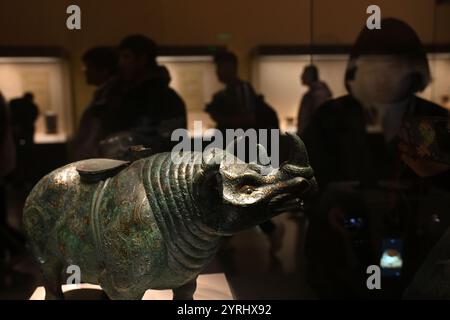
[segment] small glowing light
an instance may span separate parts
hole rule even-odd
[[[381,258],[380,265],[383,268],[390,269],[394,269],[401,268],[403,264],[403,261],[400,252],[394,249],[387,249],[383,254]]]
[[[441,222],[440,219],[439,215],[435,214],[433,214],[432,217],[432,222],[435,223],[439,223]]]

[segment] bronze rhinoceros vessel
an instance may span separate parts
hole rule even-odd
[[[47,299],[64,298],[61,288],[67,267],[71,265],[79,266],[81,273],[81,281],[100,285],[110,299],[140,299],[147,289],[173,289],[175,299],[192,299],[196,286],[196,278],[202,270],[213,258],[218,248],[222,237],[259,224],[282,211],[299,205],[305,194],[314,190],[316,186],[312,168],[308,164],[307,152],[301,140],[295,135],[291,135],[291,155],[288,161],[265,175],[261,175],[261,165],[257,163],[229,163],[224,160],[228,154],[226,150],[212,149],[206,153],[188,152],[178,155],[183,161],[175,164],[170,153],[161,153],[130,162],[102,159],[94,159],[73,163],[56,170],[41,179],[31,192],[25,204],[23,222],[34,252],[40,263],[44,278]]]

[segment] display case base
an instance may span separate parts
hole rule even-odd
[[[230,289],[227,279],[223,273],[218,273],[214,274],[204,274],[199,276],[197,282],[197,289],[193,300],[233,300],[233,296]],[[62,289],[67,300],[98,300],[107,299],[100,286],[89,284],[72,284],[70,285],[63,285]],[[151,289],[146,291],[142,299],[143,300],[172,300],[173,295],[171,290],[153,290]],[[45,288],[42,286],[38,286],[30,298],[30,300],[45,300]]]

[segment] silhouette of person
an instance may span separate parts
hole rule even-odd
[[[218,92],[214,95],[212,101],[207,105],[205,110],[217,124],[217,128],[224,133],[226,129],[236,129],[240,128],[244,130],[252,128],[257,129],[261,128],[274,129],[278,129],[278,118],[275,111],[265,102],[262,96],[257,94],[251,85],[238,77],[238,60],[235,54],[227,51],[215,54],[214,60],[216,67],[216,71],[219,81],[225,85],[225,89]]]
[[[298,114],[297,120],[298,132],[301,137],[305,129],[308,125],[314,113],[321,105],[332,97],[332,93],[326,83],[320,80],[319,75],[319,71],[317,67],[313,65],[309,65],[305,67],[301,76],[301,83],[309,88],[308,90],[302,98]]]
[[[105,47],[95,47],[85,52],[82,58],[84,65],[84,70],[87,84],[97,87],[90,103],[83,113],[80,122],[79,129],[75,138],[75,156],[76,160],[99,157],[100,154],[99,149],[100,136],[102,131],[102,122],[108,110],[106,105],[114,83],[117,79],[117,74],[118,60],[116,52],[113,48]]]
[[[28,92],[21,97],[11,100],[9,104],[11,113],[11,119],[15,144],[17,152],[17,165],[13,174],[15,183],[19,185],[31,185],[33,179],[31,167],[32,155],[34,145],[35,123],[39,114],[39,110],[37,106],[34,102],[34,97],[32,93]]]
[[[12,127],[9,109],[3,96],[0,92],[0,223],[2,226],[6,225],[6,209],[7,211],[6,202],[6,186],[5,177],[12,172],[16,164],[16,152],[13,137]]]
[[[256,95],[250,84],[241,80],[238,76],[238,61],[236,56],[230,52],[221,52],[215,55],[214,60],[216,67],[216,73],[219,81],[225,85],[225,89],[220,91],[214,95],[212,101],[207,106],[205,110],[217,124],[217,128],[224,133],[226,129],[235,129],[239,128],[246,129],[255,127],[256,123],[256,118],[255,113],[256,105],[255,101]]]
[[[212,101],[207,105],[205,110],[217,124],[217,128],[225,136],[227,129],[279,129],[279,124],[276,112],[266,103],[261,95],[257,95],[255,91],[249,83],[242,80],[238,77],[238,60],[235,54],[227,51],[215,55],[214,60],[216,67],[217,76],[220,82],[224,84],[225,88],[214,95]],[[282,244],[281,240],[283,235],[284,230],[282,225],[277,226],[270,220],[261,224],[260,227],[268,237],[271,243],[271,252],[273,253],[280,249]],[[269,150],[271,146],[266,146]]]
[[[169,87],[170,84],[172,79],[169,71],[166,66],[158,66],[158,68],[159,74],[163,82]]]
[[[346,86],[349,94],[326,102],[317,111],[304,134],[311,161],[323,192],[311,216],[306,245],[307,256],[309,260],[309,278],[317,280],[315,286],[320,295],[327,297],[400,297],[402,292],[410,282],[424,259],[450,224],[449,204],[450,180],[450,158],[445,160],[446,155],[450,154],[448,129],[448,111],[433,103],[417,97],[416,93],[425,89],[430,81],[430,73],[426,52],[415,31],[407,24],[397,19],[382,19],[382,30],[372,30],[363,28],[351,50],[345,77]],[[402,244],[396,249],[403,262],[393,278],[383,278],[386,284],[383,291],[367,289],[363,280],[367,278],[366,269],[369,264],[378,264],[383,253],[395,251],[387,243]],[[373,108],[379,111],[383,120],[383,134],[386,145],[385,154],[378,163],[372,160],[374,153],[370,148],[367,130],[367,111]],[[387,187],[365,184],[360,188],[344,189],[341,184],[330,184],[336,181],[376,181],[387,178]],[[356,210],[351,208],[357,201],[361,202]],[[441,130],[438,123],[445,123],[445,129]],[[335,266],[332,271],[327,265]]]
[[[169,87],[170,77],[167,70],[157,64],[156,60],[157,50],[156,44],[150,39],[142,35],[131,35],[122,40],[119,46],[119,77],[112,90],[112,94],[108,103],[108,112],[103,125],[103,132],[102,151],[109,153],[120,153],[130,144],[141,144],[151,148],[155,152],[170,151],[173,144],[170,140],[173,130],[187,127],[185,104],[179,95]]]
[[[20,241],[22,240],[17,231],[14,230],[9,226],[7,216],[7,199],[6,190],[7,184],[6,177],[14,170],[16,163],[16,150],[14,142],[10,111],[2,94],[0,92],[0,271],[3,271],[5,255],[7,251],[13,254],[18,252],[21,245]],[[4,279],[0,278],[0,287],[2,284]],[[0,272],[1,276],[4,274]]]
[[[9,104],[11,111],[11,115],[14,133],[16,143],[22,145],[30,145],[34,143],[35,123],[39,114],[39,110],[34,101],[34,96],[31,92],[26,92],[23,97],[11,100]]]
[[[450,96],[448,95],[443,95],[441,98],[441,105],[448,110],[450,110]]]

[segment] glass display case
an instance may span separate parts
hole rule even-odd
[[[21,97],[27,92],[34,94],[34,103],[38,106],[39,114],[36,122],[35,143],[65,143],[73,131],[73,117],[72,96],[68,63],[63,57],[45,56],[14,56],[6,57],[0,57],[0,87],[4,96],[7,101]]]
[[[0,30],[0,91],[9,105],[0,102],[2,160],[7,158],[9,168],[0,175],[0,299],[84,299],[213,300],[344,299],[351,300],[420,299],[450,299],[450,119],[450,0],[382,1],[375,5],[355,0],[234,1],[218,5],[209,1],[136,1],[126,6],[119,0],[78,1],[74,6],[62,1],[3,1],[0,5],[3,26]],[[13,101],[33,98],[39,117],[13,114]],[[251,128],[237,141],[205,131],[217,127],[222,134],[226,129]],[[351,51],[352,55],[352,81],[344,82]],[[177,131],[185,122],[182,98],[186,109],[188,136]],[[301,76],[308,65],[316,65],[320,78],[313,67],[309,79]],[[245,310],[257,303],[236,303]],[[281,132],[270,131],[278,120]],[[102,54],[86,58],[92,49]],[[296,123],[302,106],[301,127]],[[76,19],[81,28],[70,28]],[[295,301],[293,312],[301,313]],[[272,301],[257,304],[271,307]],[[189,303],[182,303],[184,315]],[[163,314],[171,313],[167,303]]]

